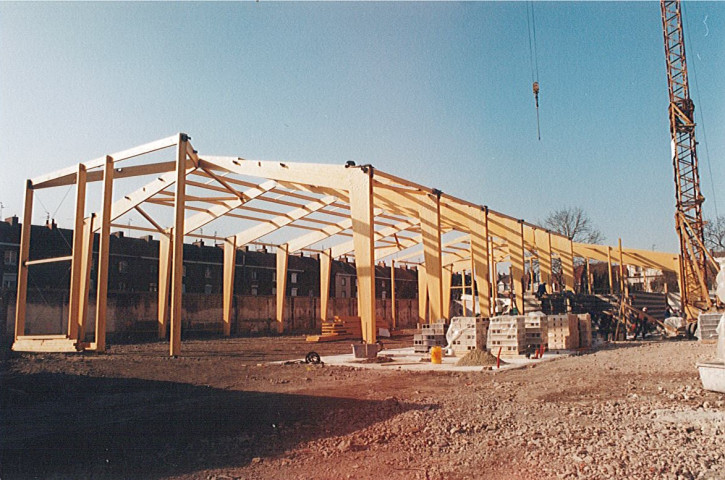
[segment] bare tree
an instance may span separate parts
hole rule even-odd
[[[708,220],[704,226],[704,237],[705,245],[709,250],[714,251],[721,252],[725,251],[725,216],[720,215],[713,220]]]
[[[579,207],[570,207],[556,210],[550,213],[542,223],[545,228],[565,236],[576,242],[585,243],[602,243],[604,240],[604,236],[592,223],[588,215]]]

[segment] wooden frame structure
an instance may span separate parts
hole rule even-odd
[[[574,289],[574,256],[612,263],[612,246],[581,244],[532,224],[381,171],[371,166],[290,163],[198,154],[187,135],[182,133],[27,181],[21,238],[14,349],[38,351],[104,350],[109,262],[109,237],[112,226],[159,234],[158,331],[162,339],[169,332],[169,354],[176,357],[181,350],[183,243],[185,237],[218,239],[201,233],[199,229],[221,218],[235,230],[224,236],[223,334],[230,334],[236,250],[255,243],[276,246],[277,318],[279,332],[283,331],[288,255],[305,250],[320,254],[322,319],[328,315],[331,260],[344,256],[354,256],[358,283],[357,297],[364,342],[376,342],[374,265],[385,260],[400,262],[422,256],[419,266],[419,317],[433,320],[449,316],[451,277],[454,272],[469,271],[475,279],[479,312],[490,313],[495,299],[496,263],[510,261],[517,307],[523,313],[524,276],[529,259],[538,257],[543,282],[551,283],[553,257],[561,259],[566,288]],[[35,263],[71,260],[70,299],[67,334],[51,336],[25,336],[28,268]],[[35,260],[29,258],[30,232],[34,190],[76,184],[75,224],[72,256]],[[620,263],[679,272],[679,255],[620,248]],[[94,341],[85,340],[94,233],[99,235]],[[102,181],[102,196],[98,211],[87,212],[86,185]],[[131,192],[115,193],[118,180],[145,177],[149,182]],[[148,226],[128,226],[118,220],[132,210],[148,221]],[[159,155],[173,151],[171,159],[158,160]],[[166,223],[161,220],[164,210],[172,213]]]

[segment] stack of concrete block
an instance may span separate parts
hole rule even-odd
[[[448,338],[452,340],[451,345],[454,355],[458,356],[462,356],[475,349],[485,351],[490,319],[481,317],[453,317],[448,332]]]
[[[578,314],[579,344],[579,348],[591,348],[592,344],[592,327],[591,316],[588,312],[583,314]]]
[[[534,314],[530,314],[526,316],[525,325],[525,329],[526,345],[534,349],[539,349],[543,345],[548,347],[548,321],[547,316],[540,312],[534,312]]]
[[[716,342],[718,338],[717,327],[722,316],[722,313],[701,313],[698,317],[696,336],[700,341],[708,343],[712,342]]]
[[[526,353],[526,332],[525,328],[526,316],[498,316],[490,319],[489,328],[487,338],[487,348],[493,354],[498,354],[500,348],[501,355],[522,355]]]
[[[448,324],[443,320],[429,324],[418,324],[419,334],[414,334],[414,352],[419,353],[427,353],[431,347],[436,346],[444,347],[447,345],[446,334]]]
[[[573,314],[563,314],[559,315],[548,315],[548,346],[549,350],[571,350],[579,347],[579,323],[577,315]]]

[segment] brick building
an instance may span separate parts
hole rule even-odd
[[[158,260],[159,242],[150,235],[138,238],[125,236],[121,230],[111,234],[109,269],[109,293],[122,292],[156,292],[158,288]],[[188,293],[219,295],[223,291],[223,248],[219,245],[207,245],[201,240],[184,246],[183,292]],[[263,248],[248,247],[237,251],[234,294],[256,296],[276,296],[276,254]],[[286,296],[319,297],[320,279],[318,255],[296,254],[289,257]],[[61,228],[52,223],[45,226],[32,225],[30,258],[34,260],[71,255],[73,236],[72,230]],[[2,288],[7,292],[14,292],[17,287],[18,253],[21,227],[16,216],[0,223],[0,248]],[[70,260],[30,266],[29,272],[29,290],[68,290],[70,279]],[[333,260],[331,271],[330,293],[333,298],[355,298],[357,294],[357,283],[354,263]],[[399,298],[417,298],[417,272],[413,269],[396,267],[396,293]],[[376,294],[378,298],[390,298],[390,268],[378,264],[376,268]],[[95,273],[97,261],[94,257],[91,269],[91,296],[95,291]],[[98,234],[94,240],[94,253],[98,248]]]

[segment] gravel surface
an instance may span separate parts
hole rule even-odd
[[[298,337],[184,341],[182,358],[167,358],[165,343],[112,346],[108,355],[11,355],[3,361],[0,376],[0,478],[301,479],[469,479],[576,479],[725,479],[725,395],[702,390],[694,363],[714,356],[714,346],[688,342],[626,342],[586,354],[538,364],[533,368],[499,372],[437,373],[366,370],[320,365],[257,365],[264,361],[301,357],[311,348]],[[349,343],[315,345],[321,355],[351,351]],[[408,335],[385,343],[395,347],[413,343]]]

